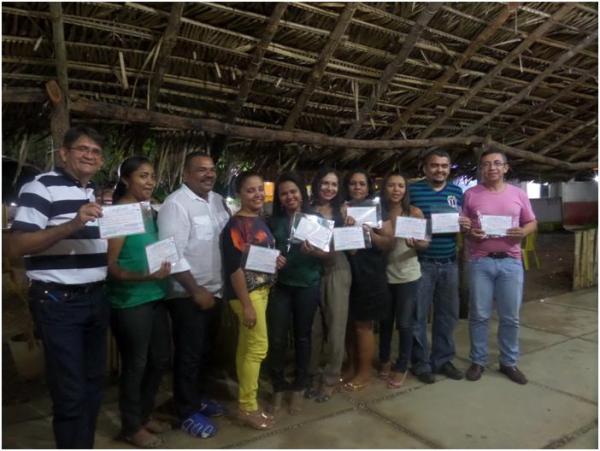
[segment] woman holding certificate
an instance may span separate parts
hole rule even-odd
[[[230,299],[229,304],[239,320],[239,331],[236,358],[236,365],[239,387],[238,401],[239,405],[238,418],[243,424],[256,429],[263,430],[272,427],[274,418],[260,409],[257,402],[258,382],[261,363],[266,356],[268,347],[266,313],[269,292],[275,280],[275,268],[283,265],[286,261],[275,252],[275,240],[261,215],[265,199],[264,182],[261,176],[250,172],[246,172],[239,175],[235,186],[241,202],[241,208],[229,221],[222,232],[223,262],[225,274],[225,298]],[[256,258],[253,251],[255,247],[260,249],[269,248],[272,252],[263,252]]]
[[[146,209],[148,216],[145,221],[145,233],[108,239],[108,293],[112,306],[111,325],[121,357],[122,366],[119,393],[119,403],[122,425],[121,437],[130,444],[142,448],[155,448],[163,446],[163,441],[155,434],[168,430],[171,426],[150,418],[155,397],[163,374],[170,366],[170,337],[167,307],[163,301],[167,291],[166,279],[171,269],[169,263],[164,262],[158,270],[149,275],[145,247],[158,241],[158,232],[152,210]],[[146,157],[133,156],[125,160],[120,167],[120,179],[113,195],[113,204],[130,204],[150,201],[156,182],[154,168]]]
[[[385,267],[385,252],[392,248],[394,241],[391,221],[384,221],[380,229],[376,229],[364,224],[363,227],[370,236],[372,247],[348,253],[352,276],[349,305],[349,316],[351,321],[348,350],[351,373],[343,387],[348,391],[356,391],[361,390],[369,384],[371,377],[371,367],[376,348],[374,333],[374,322],[384,319],[388,309],[389,297]],[[363,201],[373,196],[373,183],[367,172],[362,170],[356,170],[347,174],[345,182],[349,200],[354,201]],[[353,226],[356,222],[354,218],[348,213],[346,223]]]
[[[272,401],[272,406],[274,413],[281,408],[285,392],[291,392],[289,412],[294,415],[301,410],[304,393],[310,382],[309,368],[311,348],[311,333],[313,321],[320,298],[320,287],[322,271],[322,259],[327,258],[329,254],[304,241],[300,244],[290,242],[290,232],[294,213],[307,213],[309,207],[307,194],[304,184],[298,175],[290,172],[281,174],[276,181],[272,216],[270,225],[278,247],[287,260],[285,267],[279,272],[277,282],[271,291],[267,312],[269,332],[269,364],[274,393]],[[290,327],[293,331],[295,350],[295,380],[290,384],[284,377],[286,351]]]
[[[403,384],[408,373],[408,366],[410,362],[412,346],[412,320],[417,298],[418,283],[421,277],[421,272],[416,250],[425,249],[428,245],[428,241],[412,238],[402,238],[396,237],[394,246],[388,255],[386,273],[391,299],[390,307],[387,315],[380,323],[379,359],[380,365],[379,376],[386,381],[388,388],[400,388]],[[420,209],[411,205],[406,179],[402,174],[395,172],[386,176],[383,180],[381,188],[381,196],[384,216],[396,227],[402,227],[402,219],[407,218],[425,218]],[[391,352],[391,345],[394,321],[399,333],[399,351],[397,361],[392,365],[390,360]],[[424,221],[421,226],[426,227]]]
[[[324,262],[324,272],[321,282],[321,302],[315,319],[313,323],[311,363],[310,369],[313,376],[312,388],[306,392],[307,397],[315,396],[316,402],[324,402],[329,400],[340,381],[341,371],[345,348],[345,340],[348,312],[348,303],[351,280],[351,271],[345,252],[333,252],[333,258]],[[337,172],[329,168],[322,168],[315,176],[312,183],[313,205],[316,211],[326,218],[334,221],[336,227],[341,227],[345,223],[341,208],[343,201],[341,180]]]

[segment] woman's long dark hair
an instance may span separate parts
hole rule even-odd
[[[402,173],[398,171],[394,171],[385,175],[383,179],[382,184],[380,190],[380,196],[382,208],[384,216],[387,217],[390,209],[389,204],[389,200],[386,191],[386,185],[390,178],[395,176],[402,177],[405,183],[406,187],[405,193],[400,203],[402,211],[402,215],[410,215],[410,197],[408,189],[408,184],[406,176]]]
[[[339,210],[344,200],[344,193],[343,181],[339,173],[334,169],[327,167],[323,167],[316,173],[312,181],[311,186],[311,203],[314,207],[318,205],[318,198],[321,185],[323,178],[329,174],[333,174],[337,177],[338,181],[338,191],[336,195],[330,202],[330,203],[334,210]]]
[[[346,200],[352,200],[350,193],[349,184],[351,179],[353,175],[358,174],[363,174],[367,181],[368,191],[367,198],[372,198],[374,194],[374,182],[367,171],[364,169],[360,168],[348,172],[344,179],[344,188],[346,195]]]
[[[116,204],[121,197],[126,194],[127,188],[123,180],[130,177],[132,173],[136,171],[141,165],[146,164],[152,165],[149,159],[143,156],[133,156],[128,158],[123,161],[119,168],[119,180],[117,184],[113,193],[113,204]]]
[[[273,208],[272,217],[282,217],[286,215],[285,211],[279,199],[279,189],[281,184],[285,182],[293,182],[298,188],[302,198],[301,209],[302,212],[308,212],[309,208],[309,201],[306,189],[305,184],[300,175],[294,172],[285,172],[280,174],[275,183],[274,197],[273,202]]]

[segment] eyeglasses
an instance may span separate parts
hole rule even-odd
[[[492,166],[498,168],[505,166],[506,164],[505,162],[498,160],[492,162],[488,161],[487,161],[480,163],[480,166],[483,168],[487,168],[485,169],[492,167]]]
[[[74,147],[70,147],[70,150],[73,150],[80,154],[86,154],[91,155],[95,157],[101,157],[102,155],[102,149],[98,147],[91,147],[83,145],[82,145]]]

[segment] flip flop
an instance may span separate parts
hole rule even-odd
[[[202,414],[197,412],[188,417],[181,425],[181,429],[194,437],[203,438],[203,439],[213,437],[217,432],[217,428],[215,424],[208,418]]]
[[[196,411],[208,417],[216,417],[223,416],[225,412],[224,407],[216,401],[209,399],[204,399],[201,401],[200,408]]]
[[[164,441],[159,437],[155,435],[151,434],[145,438],[134,438],[134,436],[123,436],[122,440],[127,443],[138,448],[147,449],[155,449],[160,448],[164,446]]]
[[[352,381],[345,383],[343,386],[344,390],[350,392],[355,392],[363,390],[363,389],[369,385],[368,383],[359,383],[351,382]]]
[[[397,381],[393,379],[395,374],[396,376],[398,373],[393,372],[390,376],[387,381],[387,388],[392,389],[397,389],[403,387],[409,371],[405,371],[402,375],[401,379]]]

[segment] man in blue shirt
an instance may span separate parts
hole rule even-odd
[[[419,289],[414,328],[414,339],[412,357],[412,371],[421,382],[428,383],[435,383],[434,371],[456,380],[462,379],[464,374],[451,363],[455,353],[453,333],[459,314],[459,281],[456,257],[456,233],[432,235],[432,240],[427,249],[418,252],[422,273]],[[450,171],[450,158],[448,152],[441,150],[434,150],[424,156],[423,167],[425,179],[409,185],[411,203],[422,210],[426,218],[430,219],[432,213],[460,212],[462,204],[462,190],[457,186],[447,181]],[[428,352],[427,331],[427,320],[429,309],[433,302],[432,342],[430,356]],[[458,221],[466,228],[470,222],[462,218]]]

